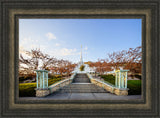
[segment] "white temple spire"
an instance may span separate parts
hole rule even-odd
[[[81,51],[80,60],[80,64],[83,64],[82,53],[82,44],[81,47]]]

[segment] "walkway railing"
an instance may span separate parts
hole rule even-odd
[[[121,88],[117,87],[114,85],[108,82],[104,81],[94,78],[88,73],[87,72],[88,77],[89,77],[91,82],[96,85],[102,87],[106,90],[110,92],[111,93],[113,93],[117,95],[128,95],[128,89],[126,88]]]
[[[36,95],[37,97],[41,97],[46,96],[60,89],[65,86],[69,85],[73,80],[76,74],[75,72],[70,78],[57,82],[53,84],[48,87],[48,71],[44,70],[36,70],[37,74],[37,82]],[[117,70],[116,72],[115,70],[116,76],[116,78],[115,85],[113,85],[107,82],[99,80],[94,78],[88,73],[87,74],[91,82],[101,87],[102,87],[108,91],[117,95],[128,95],[127,82],[127,74],[128,70]]]
[[[45,78],[46,79],[43,79],[44,77],[45,76],[39,76],[41,77],[37,76],[37,82],[41,83],[40,84],[40,85],[41,86],[37,86],[36,91],[36,96],[39,97],[43,97],[48,95],[54,92],[55,92],[65,86],[70,85],[68,84],[72,83],[73,80],[76,74],[75,72],[70,78],[62,80],[51,85],[49,87],[45,86],[45,87],[44,89],[43,86],[41,84],[45,83],[43,84],[46,85],[45,84],[48,85],[47,83],[48,81],[48,76],[47,77],[47,79]],[[45,75],[43,74],[44,70],[43,69],[42,71],[40,74],[38,73],[39,71],[36,72],[40,75],[43,75],[41,74]],[[39,80],[42,80],[42,81],[39,82]],[[43,80],[46,80],[46,81]]]
[[[64,87],[65,86],[70,85],[68,84],[72,83],[73,80],[76,74],[75,72],[70,78],[60,81],[49,86],[48,88],[50,91],[50,93],[52,93]]]

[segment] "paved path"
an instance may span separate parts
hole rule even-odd
[[[124,100],[131,99],[141,99],[141,95],[135,95],[123,96],[119,96],[109,93],[56,93],[54,94],[53,94],[49,96],[45,97],[45,99],[54,99],[69,100],[122,100],[126,99]]]
[[[109,93],[56,93],[52,94],[52,95],[40,98],[34,97],[22,97],[19,99],[26,99],[29,100],[27,99],[35,100],[33,99],[38,100],[130,100],[141,99],[141,95],[133,95],[123,96],[119,96]]]

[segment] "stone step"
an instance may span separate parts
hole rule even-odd
[[[66,86],[62,88],[61,88],[60,92],[65,92],[80,93],[104,93],[108,92],[104,89],[100,87],[93,84],[71,84],[67,86]]]
[[[92,84],[84,84],[86,83],[82,84],[75,84],[73,83],[65,87],[79,88],[92,88],[95,87],[93,88],[98,87],[96,85]]]
[[[108,93],[106,91],[102,91],[90,90],[60,90],[59,94],[60,93]]]
[[[77,74],[73,80],[72,83],[66,86],[65,86],[58,91],[56,92],[65,93],[107,93],[107,91],[103,88],[91,83],[89,78],[88,78],[87,74],[84,74],[80,73],[82,74]]]
[[[77,74],[73,80],[72,84],[73,83],[91,83],[90,80],[86,74]]]

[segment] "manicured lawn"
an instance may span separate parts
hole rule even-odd
[[[141,80],[128,80],[127,83],[127,88],[129,88],[128,94],[131,95],[141,95]]]
[[[36,83],[20,83],[19,86],[19,97],[34,97],[36,93],[34,89],[36,88]]]
[[[55,78],[51,79],[48,79],[48,86],[49,86],[61,80],[61,78]]]
[[[127,88],[129,88],[128,94],[131,95],[141,95],[141,80],[128,80],[127,83]],[[115,77],[112,75],[101,75],[102,78],[106,81],[114,85],[115,85]]]
[[[115,85],[115,76],[114,76],[110,74],[106,75],[101,75],[101,79],[102,78],[106,81],[114,85]]]
[[[37,83],[20,83],[19,86],[19,97],[35,97],[36,92],[35,89],[37,85],[35,84]],[[61,78],[53,78],[48,80],[48,84],[49,86],[52,85],[52,84],[57,82],[61,80]]]

